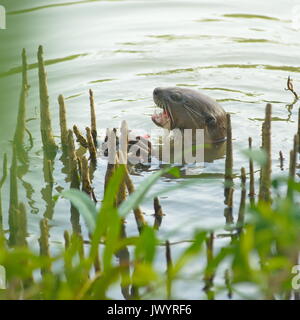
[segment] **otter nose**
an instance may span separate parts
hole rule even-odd
[[[155,96],[160,96],[162,92],[162,89],[159,87],[158,87],[154,89],[153,94]]]

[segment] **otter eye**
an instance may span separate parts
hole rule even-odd
[[[210,126],[211,126],[215,125],[216,121],[216,119],[212,116],[210,116],[206,118],[206,124]]]
[[[171,99],[175,101],[181,101],[182,97],[181,98],[181,94],[174,92],[176,93],[172,93],[171,95]]]

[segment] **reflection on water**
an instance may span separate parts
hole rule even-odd
[[[248,136],[252,136],[254,149],[260,145],[261,126],[266,102],[273,102],[273,159],[277,161],[280,150],[287,159],[292,142],[290,138],[296,130],[298,102],[293,103],[293,96],[284,90],[289,75],[293,78],[295,89],[300,88],[299,31],[293,29],[292,16],[296,1],[291,0],[283,2],[278,0],[267,3],[256,1],[232,1],[226,4],[218,0],[207,2],[189,0],[163,1],[66,1],[55,4],[48,0],[35,1],[4,1],[7,11],[8,29],[0,34],[1,57],[0,66],[0,145],[1,173],[3,154],[7,153],[12,173],[1,188],[3,223],[5,230],[11,226],[20,202],[24,202],[28,216],[28,232],[33,238],[38,232],[38,221],[44,215],[51,219],[51,242],[62,243],[63,230],[73,230],[87,236],[85,227],[78,228],[78,216],[65,200],[53,201],[59,190],[68,189],[71,181],[66,175],[68,165],[58,153],[53,161],[43,155],[37,113],[39,101],[36,48],[42,43],[45,48],[45,62],[48,74],[50,105],[55,139],[59,143],[59,113],[57,98],[60,93],[65,96],[68,124],[70,129],[75,123],[83,132],[89,121],[88,89],[93,89],[95,97],[95,107],[99,129],[118,127],[121,120],[126,119],[130,128],[150,131],[154,126],[150,118],[149,106],[153,106],[152,97],[153,88],[160,86],[185,86],[202,91],[218,100],[232,116],[234,160],[234,172],[238,175],[242,166],[247,167],[247,161],[239,151],[247,147]],[[206,164],[201,175],[205,183],[172,193],[159,200],[165,214],[159,230],[159,237],[173,241],[188,240],[194,229],[215,225],[225,226],[224,208],[228,225],[237,220],[240,191],[237,183],[232,205],[224,207],[223,196],[224,157]],[[105,162],[101,159],[93,175],[93,185],[97,200],[103,198]],[[28,81],[31,87],[23,96],[20,86],[22,71],[19,57],[23,47],[28,51]],[[185,298],[199,298],[198,284],[189,284],[189,289],[183,281],[176,289],[178,296]],[[13,154],[11,146],[16,127],[24,129],[19,131],[22,142]],[[164,176],[152,191],[157,191],[166,184],[175,185],[178,181]],[[126,225],[126,233],[130,236],[136,234],[135,226],[130,219]],[[153,202],[147,202],[143,208],[147,218],[153,214]],[[136,185],[151,172],[147,171],[132,177]],[[118,257],[124,266],[129,253],[124,251]],[[22,99],[26,104],[26,115],[17,119],[22,113]],[[122,292],[128,297],[131,293],[129,288],[123,287]],[[17,183],[20,190],[18,195],[11,190]],[[10,196],[16,208],[7,208]],[[114,297],[122,297],[119,290],[111,292]],[[280,167],[273,167],[275,173],[280,173]],[[174,248],[172,252],[176,256],[179,249]],[[6,217],[10,210],[10,220]],[[15,240],[12,233],[11,241]]]
[[[61,58],[59,58],[48,60],[45,61],[45,66],[50,65],[67,61],[76,59],[80,57],[86,56],[88,54],[76,54],[78,55],[73,55]],[[13,68],[6,72],[2,73],[0,73],[0,77],[5,77],[22,72],[22,68],[21,66],[19,67]],[[29,64],[28,67],[29,70],[38,68],[38,64],[36,63],[32,64]]]

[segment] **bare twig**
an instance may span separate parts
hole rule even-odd
[[[295,98],[295,100],[298,100],[299,98],[297,94],[294,89],[292,79],[291,80],[290,76],[288,76],[287,83],[287,88],[285,88],[285,90],[290,91],[292,92]]]

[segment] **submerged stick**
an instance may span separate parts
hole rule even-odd
[[[100,259],[99,252],[97,249],[96,254],[94,260],[94,264],[93,262],[95,272],[97,273],[101,272],[101,264]]]
[[[228,192],[227,205],[224,210],[224,214],[226,221],[226,228],[230,230],[231,228],[230,226],[234,223],[233,214],[232,215],[233,209],[233,194],[234,190],[231,186],[231,188],[229,188]]]
[[[271,202],[271,170],[272,172],[271,165],[271,119],[272,105],[267,103],[265,114],[265,120],[263,125],[262,138],[262,148],[265,152],[266,156],[266,162],[261,168],[261,177],[259,195],[259,201]]]
[[[81,178],[82,182],[82,191],[84,191],[89,197],[93,198],[93,188],[92,188],[90,179],[89,170],[88,161],[84,155],[81,159],[82,170],[81,174],[82,174]]]
[[[172,284],[171,273],[173,264],[172,261],[170,245],[169,241],[167,239],[166,244],[166,253],[167,271],[167,299],[170,300],[172,295]]]
[[[300,139],[298,134],[297,133],[294,137],[293,149],[295,153],[295,157],[297,158],[297,154],[299,149],[299,143]]]
[[[155,197],[154,200],[154,215],[155,219],[154,224],[154,229],[158,230],[162,222],[163,214],[162,208],[159,201],[157,197]]]
[[[146,222],[144,218],[144,215],[140,207],[136,207],[133,211],[135,216],[135,218],[139,232],[141,233],[141,232],[143,228],[146,224]],[[127,189],[129,194],[131,194],[136,191],[133,183],[130,177],[127,168],[125,171],[125,181]]]
[[[43,165],[43,169],[45,185],[43,189],[41,191],[43,200],[45,201],[46,205],[44,216],[45,217],[51,220],[54,212],[55,202],[53,199],[53,187],[54,183],[53,172],[54,167],[52,166],[54,165],[53,160],[49,160],[48,157],[48,153],[44,152]]]
[[[290,156],[289,173],[289,178],[292,180],[294,180],[295,176],[296,168],[296,156],[294,150],[291,150],[290,152]]]
[[[72,130],[68,130],[68,146],[69,168],[69,174],[71,182],[70,187],[72,189],[80,189],[80,178],[78,166],[78,160],[75,152],[75,148]],[[76,207],[71,204],[71,219],[72,228],[74,233],[81,233],[80,219],[80,215]]]
[[[119,191],[117,197],[117,206],[120,206],[122,202],[126,200],[126,187],[124,174],[122,180],[120,183]],[[126,166],[124,165],[117,165],[120,166]]]
[[[47,160],[46,169],[47,180],[46,178],[45,181],[46,182],[51,186],[52,189],[54,183],[53,172],[53,164],[51,160]]]
[[[115,255],[117,259],[118,258],[119,262],[119,266],[121,270],[121,291],[123,296],[125,300],[129,300],[134,299],[134,296],[131,296],[130,289],[130,284],[132,284],[132,280],[130,272],[130,254],[127,246],[124,246],[121,250],[117,251]],[[122,221],[121,226],[120,238],[122,239],[122,240],[127,238],[125,223],[126,222]]]
[[[91,123],[91,132],[93,139],[95,147],[97,147],[97,130],[96,119],[95,106],[93,92],[90,88],[89,93],[90,105]]]
[[[299,136],[296,134],[294,137],[294,141],[293,150],[290,151],[290,155],[289,172],[289,179],[291,182],[295,180],[296,171],[297,161],[297,152],[299,148]],[[293,196],[293,189],[291,185],[289,183],[288,188],[287,195],[291,197]]]
[[[76,140],[82,147],[87,148],[88,148],[88,143],[84,136],[82,134],[79,130],[77,126],[75,124],[73,127],[73,131],[75,135],[77,140]]]
[[[71,184],[71,188],[79,189],[80,187],[80,180],[78,171],[77,166],[77,157],[75,151],[75,147],[74,143],[73,134],[72,130],[68,130],[68,150],[69,164],[70,172]]]
[[[24,204],[20,202],[19,207],[17,213],[17,224],[16,241],[16,245],[24,247],[28,246],[27,245],[26,236],[27,238],[27,222],[26,209]]]
[[[284,157],[282,151],[280,151],[279,154],[280,168],[283,172],[284,169]]]
[[[227,291],[227,295],[229,299],[232,299],[233,293],[232,287],[232,283],[230,273],[228,269],[226,269],[225,272],[224,276],[225,280],[225,284]]]
[[[110,179],[114,173],[116,169],[118,160],[118,157],[116,151],[116,132],[113,130],[107,130],[108,154],[108,161],[106,173],[105,178],[105,182],[104,189],[106,193],[107,191],[107,187]],[[142,210],[138,207],[137,207],[133,210],[135,217],[135,218],[139,232],[141,233],[143,226],[146,225],[146,224]],[[128,172],[127,167],[124,163],[124,168],[125,184],[129,194],[134,193],[135,189],[134,185],[130,177]],[[116,196],[116,200],[117,202],[117,198]]]
[[[104,193],[108,192],[108,185],[111,178],[115,172],[116,168],[116,136],[114,132],[112,130],[108,129],[106,134],[107,140],[108,160],[107,168],[104,181]]]
[[[237,227],[238,233],[241,233],[244,223],[245,210],[246,204],[246,172],[245,168],[242,167],[241,170],[241,197],[238,215],[237,223]]]
[[[68,133],[66,115],[66,111],[64,99],[63,95],[59,95],[58,99],[59,107],[59,115],[60,123],[61,139],[61,143],[63,150],[63,151],[67,149],[68,143]]]
[[[232,134],[231,119],[230,114],[226,113],[227,129],[227,134],[226,149],[225,170],[225,187],[224,191],[225,199],[225,204],[227,204],[229,195],[230,188],[233,186],[233,175],[232,177],[233,169],[233,163],[232,138]]]
[[[249,193],[250,201],[252,202],[254,201],[255,193],[255,186],[254,169],[254,164],[252,159],[250,157],[249,162],[249,174],[250,172]],[[252,139],[250,136],[248,139],[249,147],[250,152],[252,149]]]
[[[69,248],[70,244],[70,236],[67,230],[65,230],[64,233],[65,249],[66,250]]]
[[[206,293],[209,300],[213,300],[214,298],[213,283],[214,277],[214,273],[211,263],[212,265],[213,257],[213,249],[214,245],[213,244],[214,238],[214,234],[212,231],[209,236],[206,240],[206,244],[207,250],[206,249],[207,266],[205,271],[204,280],[205,285],[203,289]]]
[[[118,163],[118,167],[123,167],[123,169],[125,173],[121,182],[120,185],[119,193],[117,202],[118,206],[126,199],[126,177],[125,177],[127,169],[127,160],[128,140],[128,129],[126,121],[122,121],[121,126],[121,133],[119,141],[119,148],[117,156]]]
[[[39,240],[40,250],[40,255],[46,257],[50,257],[49,246],[49,231],[48,220],[46,219],[42,219],[40,222],[40,236]],[[47,273],[50,272],[50,264],[41,269],[42,276],[43,275]]]
[[[116,131],[114,130],[109,130],[108,128],[107,133],[107,139],[108,161],[106,173],[105,178],[105,192],[108,192],[108,185],[111,178],[115,173],[117,168],[120,166],[124,166],[124,172],[126,172],[126,165],[122,164],[120,164],[119,158],[117,154],[117,148],[116,141],[117,143]],[[119,189],[117,194],[115,196],[115,205],[118,206],[125,200],[126,196],[125,178],[124,176],[122,180],[120,183]]]
[[[84,249],[84,243],[83,238],[81,234],[76,234],[74,233],[71,238],[71,242],[72,240],[74,243],[75,238],[78,243],[78,254],[81,261],[83,261],[85,256]]]
[[[5,152],[3,159],[3,166],[2,168],[3,172],[2,176],[0,180],[0,237],[3,230],[3,221],[2,204],[2,200],[1,191],[4,184],[6,180],[7,176],[7,155]]]
[[[40,104],[40,116],[41,120],[40,125],[42,140],[45,151],[51,154],[54,158],[57,148],[53,135],[52,131],[50,111],[49,97],[48,93],[47,78],[43,56],[43,47],[39,45],[38,54],[38,58],[39,80]]]
[[[13,147],[12,160],[12,162],[10,170],[10,195],[8,224],[9,226],[9,245],[12,246],[16,244],[16,237],[17,211],[19,207],[18,194],[17,172],[17,163],[16,152],[15,147]]]

